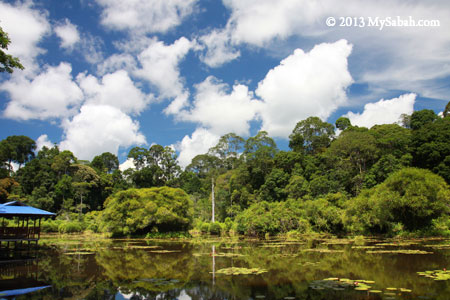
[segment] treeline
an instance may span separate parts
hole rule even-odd
[[[110,153],[102,153],[90,162],[78,160],[70,151],[44,147],[35,155],[35,141],[23,136],[11,136],[0,142],[0,198],[2,202],[17,200],[58,213],[57,227],[62,231],[69,231],[66,221],[76,222],[75,231],[87,229],[121,235],[188,229],[193,227],[199,231],[214,233],[236,232],[253,235],[287,233],[327,232],[338,234],[400,234],[414,232],[426,234],[449,234],[450,182],[450,103],[441,117],[429,109],[402,116],[402,124],[377,125],[369,128],[353,126],[348,118],[339,118],[334,126],[314,116],[298,122],[289,138],[290,151],[280,151],[271,137],[263,131],[246,140],[232,133],[225,135],[207,153],[196,156],[183,171],[178,164],[176,154],[172,148],[153,145],[149,149],[137,147],[130,150],[128,156],[137,167],[120,172],[118,158]],[[213,195],[215,202],[215,223],[211,224]],[[12,163],[20,167],[13,173]]]

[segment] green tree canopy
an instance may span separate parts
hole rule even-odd
[[[431,123],[437,119],[437,116],[433,110],[428,109],[424,109],[422,110],[413,112],[412,116],[411,114],[410,127],[414,130],[420,129],[423,126],[428,123]]]
[[[19,59],[17,57],[13,57],[13,56],[5,53],[2,49],[7,50],[8,46],[11,42],[7,33],[0,27],[0,72],[6,72],[11,73],[13,72],[13,68],[24,69],[23,65],[21,64]]]
[[[391,233],[396,226],[411,231],[429,228],[433,219],[450,213],[450,190],[448,185],[443,178],[435,174],[428,170],[413,168],[405,168],[394,173],[383,183],[369,190],[366,190],[353,200],[349,202],[349,206],[346,213],[346,223],[349,227],[350,231],[364,233]]]
[[[329,146],[335,134],[333,125],[323,121],[317,117],[310,117],[306,119],[297,123],[292,133],[289,137],[289,147],[295,151],[305,151],[305,153],[317,153],[322,151]]]
[[[109,174],[119,169],[119,161],[116,155],[113,154],[109,152],[105,152],[100,155],[95,157],[94,158],[91,163],[91,166],[101,172],[104,172]]]
[[[35,156],[34,151],[36,147],[35,141],[30,138],[26,136],[8,136],[5,140],[0,141],[0,156],[6,163],[11,173],[12,170],[12,162],[19,164],[20,169],[21,165],[31,160]]]
[[[166,187],[157,187],[159,188],[136,189],[130,189],[111,195],[104,203],[104,210],[101,216],[101,222],[100,227],[102,231],[112,234],[114,236],[121,236],[135,234],[143,234],[151,230],[168,231],[184,230],[188,229],[192,222],[192,204],[188,195],[181,189]]]

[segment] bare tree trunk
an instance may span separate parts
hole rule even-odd
[[[213,176],[211,180],[212,184],[212,217],[211,222],[214,223],[215,221],[215,203],[214,186],[214,180]]]

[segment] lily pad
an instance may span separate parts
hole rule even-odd
[[[242,268],[233,267],[229,268],[224,268],[217,271],[216,270],[216,274],[233,275],[257,275],[268,272],[266,271],[268,270],[257,268],[250,268],[252,269],[246,268]]]

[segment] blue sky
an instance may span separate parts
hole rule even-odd
[[[374,2],[350,0],[343,5],[331,0],[139,0],[129,1],[113,0],[0,1],[0,26],[9,34],[12,41],[7,53],[18,56],[26,69],[9,74],[0,74],[0,139],[12,135],[26,135],[37,141],[38,146],[58,144],[61,149],[69,149],[80,159],[89,160],[105,151],[116,153],[122,163],[132,146],[148,147],[154,143],[173,146],[179,154],[180,165],[186,166],[195,155],[203,153],[216,144],[221,135],[232,131],[246,138],[263,129],[273,136],[281,148],[286,148],[288,137],[297,122],[311,116],[318,116],[332,124],[340,116],[348,116],[353,124],[370,127],[376,124],[395,123],[401,114],[424,108],[442,111],[449,99],[450,91],[450,5],[448,1],[382,0]],[[334,26],[326,26],[331,17],[337,22]]]

